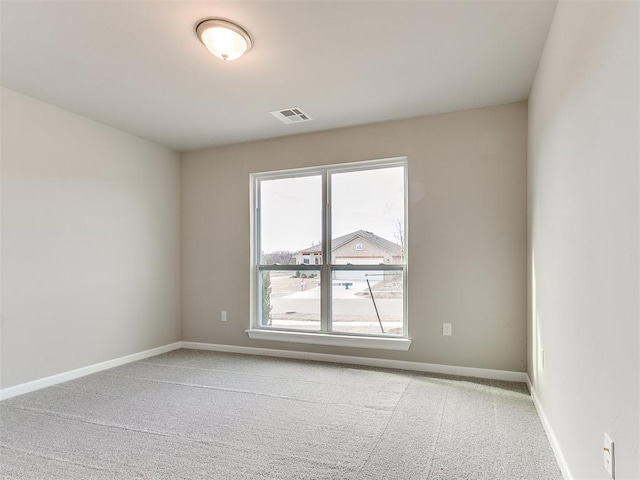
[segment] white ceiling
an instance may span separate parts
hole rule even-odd
[[[556,0],[448,1],[244,1],[218,2],[162,1],[1,1],[1,85],[180,151],[294,134],[506,103],[527,98],[556,6]],[[232,19],[249,30],[255,42],[253,50],[239,60],[225,63],[212,56],[199,42],[193,31],[196,21],[211,16]],[[269,111],[298,105],[314,119],[310,123],[283,125]]]

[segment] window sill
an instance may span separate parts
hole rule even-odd
[[[404,338],[388,338],[345,335],[299,332],[282,331],[258,329],[249,329],[245,331],[251,339],[258,340],[264,340],[297,343],[358,348],[365,348],[400,351],[408,351],[412,340]]]

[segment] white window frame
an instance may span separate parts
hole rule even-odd
[[[362,348],[372,348],[407,351],[411,343],[408,334],[408,297],[407,292],[408,248],[408,169],[407,156],[387,159],[357,162],[250,174],[251,190],[251,313],[250,328],[246,331],[251,339],[268,340]],[[404,235],[405,247],[403,264],[381,265],[332,265],[331,205],[331,175],[340,173],[370,170],[400,166],[404,167]],[[282,265],[260,265],[260,186],[262,181],[269,180],[304,177],[305,176],[322,176],[322,239],[322,264]],[[332,272],[342,270],[401,271],[403,276],[403,335],[371,334],[352,334],[332,331],[331,296]],[[268,270],[288,270],[304,272],[308,271],[319,273],[322,280],[321,287],[321,331],[301,331],[261,325],[260,272]]]

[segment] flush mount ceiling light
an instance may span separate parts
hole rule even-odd
[[[213,55],[223,60],[233,60],[238,58],[251,49],[252,45],[251,37],[245,29],[230,21],[218,18],[209,18],[199,22],[196,26],[196,33],[198,38]]]

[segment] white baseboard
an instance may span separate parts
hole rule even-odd
[[[549,440],[564,479],[567,480],[574,480],[575,478],[572,474],[562,452],[561,446],[549,421],[543,409],[538,397],[535,389],[527,373],[526,380],[527,384],[536,409],[540,418],[545,431]]]
[[[238,346],[190,342],[183,341],[181,344],[182,348],[266,356],[349,364],[433,373],[472,377],[508,381],[527,382],[527,373],[487,369],[444,365],[363,357],[317,353]]]
[[[174,343],[125,356],[65,372],[11,387],[0,390],[0,400],[6,399],[27,393],[94,373],[164,353],[181,348],[181,342]]]

